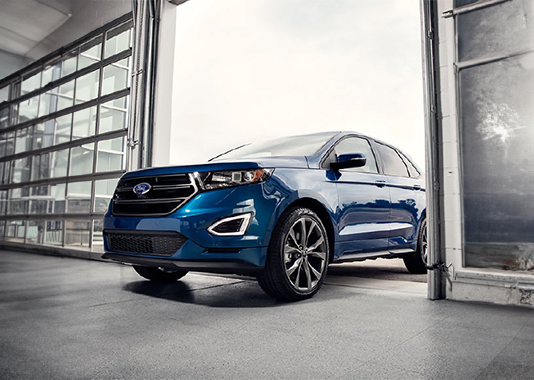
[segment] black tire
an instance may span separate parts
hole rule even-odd
[[[428,252],[427,248],[428,244],[427,231],[427,222],[426,218],[421,221],[419,232],[417,248],[416,253],[412,255],[404,257],[404,263],[408,271],[412,274],[423,274],[427,273],[426,265],[429,265],[428,260]]]
[[[189,272],[178,270],[169,270],[164,268],[154,267],[133,266],[136,272],[141,276],[152,281],[159,282],[167,283],[174,282],[186,275]]]
[[[285,301],[297,301],[310,298],[318,292],[322,285],[328,268],[329,246],[328,235],[321,219],[312,211],[306,208],[294,208],[287,211],[282,215],[273,232],[270,243],[265,269],[257,275],[258,283],[265,292],[274,298]]]

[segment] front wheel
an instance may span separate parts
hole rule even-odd
[[[189,272],[180,270],[170,270],[163,268],[157,267],[153,267],[133,266],[134,270],[141,276],[152,281],[158,282],[162,282],[167,283],[174,282],[186,275]]]
[[[322,285],[327,271],[329,252],[329,244],[327,232],[321,219],[312,211],[306,208],[295,208],[283,214],[274,231],[271,240],[265,268],[257,277],[260,286],[267,294],[277,299],[287,301],[296,301],[309,298],[316,294]]]
[[[404,257],[404,262],[407,269],[410,273],[415,274],[423,274],[427,273],[426,265],[429,265],[428,260],[428,253],[427,222],[426,217],[421,223],[420,227],[418,240],[417,251],[414,255]]]

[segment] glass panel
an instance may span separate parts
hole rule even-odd
[[[41,156],[37,155],[33,157],[31,171],[31,179],[32,181],[38,179],[39,173],[40,164]]]
[[[93,220],[93,239],[92,250],[95,251],[103,251],[103,222],[102,218],[97,220]]]
[[[97,107],[95,106],[90,108],[84,109],[75,113],[74,114],[72,140],[92,136],[95,134],[97,112]]]
[[[530,47],[534,47],[534,23],[532,22],[534,2],[530,0],[516,0],[458,15],[457,19],[458,31],[458,50],[459,60],[463,61],[485,56],[500,54]]]
[[[48,147],[54,145],[54,133],[56,121],[57,120],[53,119],[40,124],[35,125],[34,149],[38,149]]]
[[[41,72],[37,73],[32,76],[24,79],[21,83],[21,95],[24,95],[36,89],[41,87]]]
[[[9,183],[11,178],[11,173],[12,163],[11,161],[7,161],[1,164],[0,163],[0,168],[1,170],[3,166],[3,170],[4,171],[0,170],[0,178],[1,182],[0,183],[5,184]]]
[[[67,175],[67,168],[68,156],[69,150],[65,148],[64,150],[53,152],[51,153],[52,159],[52,166],[51,177],[63,177]]]
[[[57,108],[58,111],[72,106],[73,105],[74,91],[74,81],[71,81],[65,84],[64,84],[59,87],[59,92]]]
[[[7,212],[11,215],[17,215],[26,214],[28,211],[29,200],[27,196],[21,191],[24,189],[14,189],[10,190],[10,198],[8,202],[8,208]]]
[[[55,119],[54,125],[55,131],[55,144],[58,144],[69,141],[71,136],[71,130],[72,114],[68,114],[66,115]]]
[[[26,235],[26,243],[39,244],[43,244],[44,240],[45,226],[45,221],[28,221],[28,225]]]
[[[67,198],[67,212],[72,213],[89,213],[91,210],[91,197],[92,181],[86,181],[82,182],[69,183],[67,189],[68,189]]]
[[[0,103],[5,101],[9,100],[9,93],[10,85],[8,85],[0,89]]]
[[[5,239],[6,241],[19,242],[23,243],[25,234],[25,221],[6,221],[6,232]]]
[[[30,214],[45,214],[47,211],[48,206],[48,202],[47,200],[39,199],[31,199],[30,202]]]
[[[3,190],[5,191],[0,191],[0,215],[5,215],[7,211],[7,190]]]
[[[97,172],[120,170],[124,169],[123,168],[123,159],[124,155],[123,153],[124,137],[109,140],[99,141],[98,145],[97,166]]]
[[[80,54],[78,64],[78,70],[89,66],[99,61],[101,56],[102,44],[102,36],[99,36],[84,45],[80,48]]]
[[[14,151],[15,139],[15,132],[10,132],[6,134],[4,134],[5,138],[5,155],[7,156],[12,155]]]
[[[410,177],[406,166],[400,157],[395,150],[383,144],[378,143],[376,144],[378,151],[379,155],[382,160],[384,167],[384,174],[389,175],[397,176]]]
[[[7,106],[5,107],[0,109],[0,129],[5,128],[9,126],[9,106]]]
[[[23,152],[32,151],[32,145],[33,127],[29,127],[16,131],[16,135],[15,154]]]
[[[10,114],[10,120],[9,125],[15,125],[18,121],[19,109],[19,105],[18,103],[16,104],[11,105]]]
[[[77,70],[77,50],[69,52],[68,56],[62,63],[62,77],[64,77],[70,74],[71,74]]]
[[[46,226],[45,239],[44,244],[53,245],[62,245],[63,241],[63,229],[64,221],[53,220],[55,221],[47,221]]]
[[[114,102],[110,102],[100,105],[100,116],[99,133],[103,133],[115,130],[126,129],[126,110],[123,110],[115,108],[111,108]]]
[[[5,156],[7,140],[7,135],[6,133],[2,133],[1,135],[0,133],[0,157],[4,157]]]
[[[42,86],[44,86],[51,82],[56,80],[60,78],[61,68],[61,62],[57,63],[47,67],[43,72],[42,75]]]
[[[33,157],[32,168],[32,180],[37,180],[50,178],[50,171],[51,153],[44,153],[40,155]]]
[[[14,161],[14,165],[13,176],[12,181],[15,183],[26,182],[30,180],[31,157],[27,157],[20,159]]]
[[[534,271],[534,229],[534,158],[532,151],[534,136],[534,95],[534,53],[463,70],[460,72],[461,146],[463,174],[464,253],[466,266],[525,271]]]
[[[44,129],[45,127],[43,123],[39,123],[41,124],[36,124],[34,128],[34,136],[33,143],[34,141],[33,149],[39,149],[43,147]]]
[[[57,184],[55,185],[46,185],[45,188],[46,193],[42,194],[43,198],[47,199],[47,213],[54,214],[58,214],[65,213],[66,209],[65,192],[66,188],[66,184]]]
[[[20,103],[19,104],[19,123],[34,119],[38,116],[39,96],[36,96]]]
[[[76,79],[76,104],[82,103],[84,102],[98,97],[99,79],[100,72],[97,70]]]
[[[79,147],[72,148],[71,151],[70,167],[70,171],[69,175],[75,175],[88,174],[93,172],[94,143],[90,143]]]
[[[400,154],[400,155],[408,169],[411,178],[416,178],[420,176],[420,172],[419,171],[411,161],[411,160],[407,158],[408,157],[401,153]]]
[[[112,56],[122,51],[127,50],[130,46],[130,39],[131,27],[130,23],[120,26],[106,33],[105,58]]]
[[[39,116],[47,115],[54,112],[58,110],[58,95],[57,97],[58,88],[55,88],[49,91],[48,91],[40,96]]]
[[[80,247],[80,248],[89,246],[90,233],[91,227],[91,221],[79,220],[65,220],[66,227],[65,234],[65,245],[72,247],[70,248]]]
[[[103,71],[104,81],[103,79],[102,95],[104,95],[118,91],[127,88],[128,84],[128,68],[119,66],[119,65],[112,64],[104,67]]]
[[[95,181],[95,199],[94,212],[106,212],[108,208],[109,203],[112,197],[119,179],[118,178],[114,179],[104,180]]]
[[[4,240],[5,228],[5,221],[1,220],[0,221],[0,241],[2,241]]]

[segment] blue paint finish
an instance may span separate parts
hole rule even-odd
[[[177,231],[189,240],[168,260],[208,261],[216,267],[216,263],[229,260],[247,263],[260,267],[264,266],[272,233],[284,212],[296,201],[313,200],[322,206],[331,223],[334,240],[334,261],[346,255],[401,248],[416,248],[418,227],[425,212],[424,178],[417,179],[386,176],[381,173],[364,173],[353,171],[336,171],[328,169],[328,162],[333,148],[340,139],[352,133],[340,132],[322,146],[315,155],[296,157],[273,157],[227,161],[219,160],[199,165],[173,166],[145,169],[126,173],[122,178],[141,178],[171,174],[256,169],[260,168],[273,169],[271,176],[264,182],[206,191],[199,186],[199,192],[173,213],[163,216],[115,216],[110,207],[104,219],[104,230]],[[246,233],[242,236],[216,236],[206,231],[212,224],[223,218],[242,213],[252,213],[253,217]],[[128,255],[149,258],[154,256],[129,253]],[[106,237],[104,243],[106,252],[111,252]]]

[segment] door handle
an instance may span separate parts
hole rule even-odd
[[[421,190],[421,185],[417,184],[416,183],[413,187],[414,190]]]
[[[386,181],[384,180],[376,180],[375,183],[376,186],[380,187],[384,187],[386,185]]]

